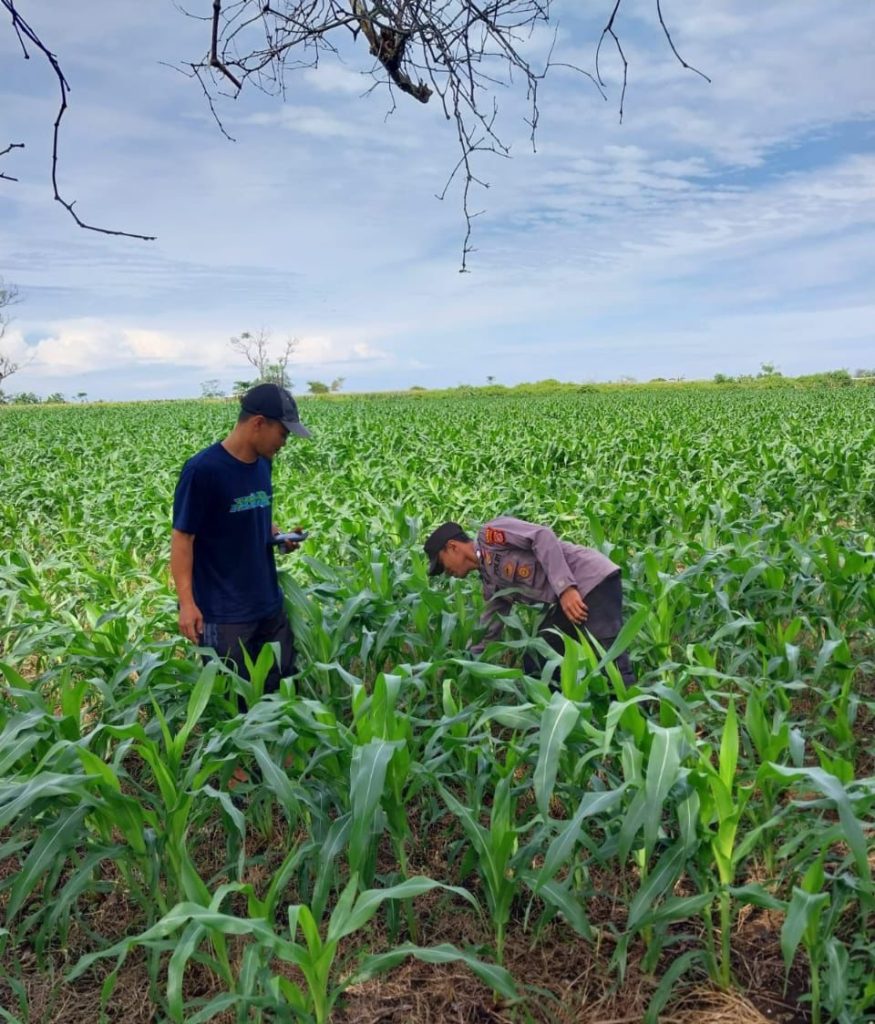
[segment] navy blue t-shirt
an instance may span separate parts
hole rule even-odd
[[[260,457],[253,463],[241,462],[216,443],[190,458],[183,467],[174,495],[173,528],[195,536],[193,554],[193,594],[206,622],[228,623],[251,622],[277,613],[283,603],[278,583],[273,549],[270,545],[272,518],[271,461]]]

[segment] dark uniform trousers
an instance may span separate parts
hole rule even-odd
[[[279,663],[275,660],[264,681],[264,693],[278,692],[280,679],[293,674],[296,670],[296,653],[292,629],[285,609],[281,608],[277,613],[254,622],[236,623],[204,623],[201,641],[203,646],[212,647],[220,658],[228,664],[243,678],[249,680],[249,675],[241,649],[245,649],[251,660],[256,661],[263,646],[267,643],[276,642],[280,647]],[[242,713],[246,710],[245,702],[238,694],[238,707]]]
[[[580,627],[567,618],[558,600],[552,605],[539,626],[538,634],[559,654],[564,653],[564,641],[554,630],[577,639],[590,633],[606,651],[613,644],[623,624],[621,574],[617,571],[606,578],[583,597],[588,609],[588,618]],[[626,651],[616,657],[614,662],[625,684],[629,686],[636,684],[636,678]],[[543,665],[543,659],[527,653],[524,660],[524,670],[531,675],[538,675]]]

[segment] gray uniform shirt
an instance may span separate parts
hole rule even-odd
[[[510,517],[499,517],[482,526],[478,533],[476,543],[480,564],[479,569],[487,602],[481,621],[488,629],[482,641],[470,649],[475,653],[481,651],[486,643],[498,638],[503,626],[498,614],[507,614],[515,600],[530,604],[555,602],[568,587],[575,586],[583,597],[620,568],[597,550],[559,540],[550,528]],[[511,589],[512,593],[499,593]]]

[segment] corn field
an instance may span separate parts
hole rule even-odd
[[[875,388],[705,390],[692,387],[531,397],[376,397],[302,402],[313,442],[291,441],[274,463],[274,521],[312,531],[299,552],[281,558],[281,580],[297,639],[301,672],[262,698],[272,651],[267,647],[246,682],[180,639],[167,567],[173,487],[185,458],[228,432],[237,410],[229,401],[0,410],[0,1017],[11,1024],[63,1021],[279,1022],[414,1021],[574,1022],[707,1020],[707,1006],[723,997],[759,1019],[857,1024],[875,1019],[875,769]],[[501,513],[551,526],[560,537],[604,550],[623,570],[627,622],[613,650],[628,649],[639,681],[630,689],[602,652],[568,638],[562,658],[536,637],[537,614],[516,604],[502,637],[477,660],[466,653],[483,607],[477,578],[429,580],[421,540],[444,518],[475,527]],[[522,657],[531,647],[545,658],[542,677],[525,676]],[[250,781],[232,790],[228,780],[242,764]]]

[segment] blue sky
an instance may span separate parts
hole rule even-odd
[[[555,68],[542,85],[537,152],[529,144],[523,95],[504,89],[499,96],[500,126],[513,158],[482,158],[476,170],[491,186],[472,195],[477,217],[469,275],[458,274],[464,227],[458,190],[436,199],[456,158],[454,130],[438,109],[401,97],[391,118],[385,91],[368,94],[367,52],[350,50],[290,77],[285,103],[250,90],[219,105],[234,144],[218,133],[198,86],[164,64],[199,57],[207,45],[203,24],[184,17],[169,0],[82,1],[63,10],[49,0],[20,0],[21,11],[60,57],[72,89],[63,131],[61,185],[86,221],[159,236],[150,243],[83,233],[51,198],[49,163],[56,85],[44,62],[23,60],[9,28],[0,27],[0,140],[27,143],[0,163],[19,183],[0,182],[0,275],[23,293],[2,348],[28,362],[6,388],[123,399],[197,396],[205,379],[226,386],[251,375],[227,342],[236,333],[266,328],[276,341],[300,339],[292,375],[300,391],[310,379],[345,378],[347,391],[557,378],[579,381],[756,372],[765,360],[790,373],[875,365],[875,5],[839,1],[831,5],[717,0],[662,5],[679,50],[712,79],[711,85],[677,65],[660,33],[652,0],[625,1],[619,26],[630,65],[624,122],[618,123],[619,67],[610,49],[603,52],[607,102],[581,76]],[[595,42],[611,5],[567,1],[554,4],[558,32],[554,58],[592,69]],[[551,36],[540,31],[529,44],[533,56],[545,53]],[[188,5],[208,14],[207,0]]]

